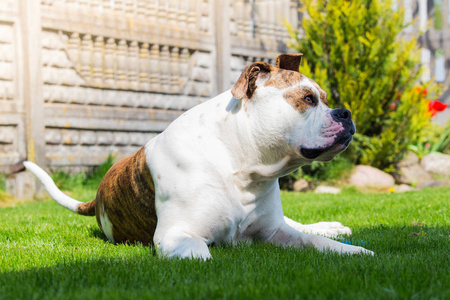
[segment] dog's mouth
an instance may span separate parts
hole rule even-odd
[[[329,147],[325,148],[304,148],[302,147],[300,151],[302,155],[303,156],[308,159],[314,159],[318,157],[322,154],[327,151]]]
[[[301,147],[300,151],[301,155],[307,159],[313,160],[326,153],[331,153],[331,158],[335,155],[341,152],[347,148],[352,140],[352,132],[350,131],[337,137],[331,146],[324,147],[314,148]]]

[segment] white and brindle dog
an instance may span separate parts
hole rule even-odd
[[[311,246],[320,250],[330,250],[342,253],[374,253],[361,247],[353,246],[329,239],[321,235],[335,236],[342,233],[351,233],[350,229],[337,222],[324,222],[308,225],[303,225],[283,216],[278,178],[314,161],[328,161],[347,148],[356,130],[349,111],[344,109],[330,109],[327,104],[326,93],[312,80],[298,72],[302,54],[289,55],[284,53],[278,57],[276,68],[264,62],[256,62],[246,67],[233,88],[187,111],[177,119],[163,132],[151,140],[135,154],[118,162],[110,169],[101,182],[95,199],[87,203],[80,202],[63,194],[45,172],[32,162],[24,162],[26,168],[39,178],[52,198],[61,205],[81,215],[96,216],[98,224],[108,239],[113,243],[132,242],[154,245],[159,255],[173,257],[211,259],[208,245],[213,244],[264,241],[284,246],[301,247]]]

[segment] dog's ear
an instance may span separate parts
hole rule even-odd
[[[282,69],[294,71],[299,72],[299,68],[302,58],[303,53],[299,53],[297,54],[282,54],[277,57],[276,63],[276,67]]]
[[[256,83],[258,76],[267,76],[274,68],[270,65],[264,62],[256,62],[244,68],[240,77],[232,89],[231,92],[234,98],[239,99],[243,99],[246,95],[247,99],[251,99],[252,96],[256,88],[257,88]]]

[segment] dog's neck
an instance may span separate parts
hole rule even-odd
[[[225,121],[220,123],[220,130],[223,142],[227,144],[228,148],[234,150],[230,154],[234,161],[234,165],[239,166],[238,171],[242,176],[256,182],[267,181],[271,181],[288,174],[306,163],[305,161],[299,158],[289,147],[285,141],[282,133],[278,132],[272,132],[266,129],[265,119],[260,117],[260,113],[251,101],[242,99],[238,100],[230,96],[226,110]],[[253,99],[253,101],[258,101],[261,99]]]

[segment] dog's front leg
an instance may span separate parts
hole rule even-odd
[[[303,233],[296,230],[285,223],[284,222],[279,229],[275,230],[273,234],[267,239],[267,241],[283,246],[294,247],[301,248],[307,246],[313,247],[321,251],[326,251],[328,250],[335,251],[342,254],[343,253],[354,254],[360,253],[365,254],[369,254],[373,255],[373,252],[362,247],[348,245],[340,242],[335,241],[325,237],[316,235]]]
[[[304,233],[321,235],[328,237],[337,237],[344,234],[349,235],[353,234],[350,228],[345,226],[339,222],[320,222],[312,224],[302,224],[291,219],[285,216],[284,215],[284,219],[287,224],[297,230]]]
[[[166,257],[193,258],[197,258],[205,260],[210,259],[211,255],[207,245],[202,238],[193,236],[187,233],[180,227],[173,227],[167,230],[162,230],[157,228],[154,238],[154,243],[157,249],[158,255]]]

